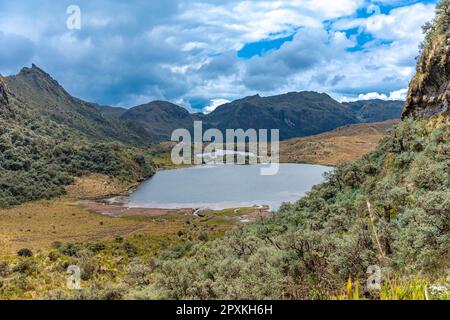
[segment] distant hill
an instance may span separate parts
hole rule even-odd
[[[359,121],[363,123],[376,122],[380,122],[395,119],[400,119],[404,105],[404,101],[388,101],[377,99],[371,100],[366,100],[344,103],[343,104],[349,107],[356,112],[356,116]]]
[[[217,128],[224,132],[228,129],[280,129],[280,138],[283,140],[296,137],[303,137],[323,133],[350,124],[376,122],[400,118],[404,102],[398,101],[387,101],[379,100],[359,101],[341,104],[326,94],[313,92],[293,92],[270,97],[252,96],[237,100],[219,107],[210,114],[190,114],[183,108],[169,102],[157,101],[135,107],[128,110],[103,106],[97,106],[98,110],[104,115],[139,125],[144,128],[146,133],[162,140],[170,139],[171,133],[178,128],[192,129],[194,120],[203,120],[205,128]]]
[[[146,133],[150,136],[154,136],[160,140],[170,140],[173,131],[179,128],[192,128],[195,116],[190,114],[186,109],[169,102],[161,101],[155,101],[150,103],[141,105],[130,109],[122,113],[118,116],[118,119],[142,125]]]
[[[258,95],[241,99],[219,107],[213,112],[207,116],[208,125],[223,130],[227,128],[241,128],[245,130],[250,128],[259,129],[280,129],[280,138],[285,139],[316,134],[328,131],[347,124],[358,123],[351,109],[339,103],[326,94],[321,94],[314,92],[302,92],[298,93],[291,93],[270,97],[261,97]]]

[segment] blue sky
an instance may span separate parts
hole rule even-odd
[[[369,98],[400,99],[405,96],[408,83],[414,73],[418,47],[423,38],[421,26],[433,18],[435,1],[369,0],[279,0],[274,1],[206,0],[176,0],[154,1],[134,0],[125,2],[100,0],[43,1],[27,0],[19,2],[0,0],[0,74],[7,75],[16,73],[23,67],[35,63],[53,76],[72,94],[83,99],[103,104],[128,107],[158,99],[168,100],[181,105],[192,111],[210,111],[222,103],[256,93],[266,96],[293,91],[312,90],[328,93],[339,100],[365,99]],[[66,25],[68,5],[77,4],[81,11],[81,29],[69,30]]]

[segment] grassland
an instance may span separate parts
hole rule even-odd
[[[398,121],[393,120],[379,123],[362,124],[346,126],[323,134],[304,138],[297,138],[288,140],[281,142],[280,149],[280,161],[283,163],[305,163],[327,165],[334,166],[342,162],[356,160],[373,150],[377,146],[379,142]]]
[[[240,224],[242,220],[255,217],[259,211],[253,208],[224,210],[219,212],[203,211],[197,215],[189,214],[185,211],[173,212],[158,216],[138,216],[134,215],[115,217],[104,215],[91,211],[67,196],[51,200],[33,202],[15,207],[0,210],[0,299],[18,299],[61,298],[74,293],[67,289],[67,266],[72,265],[79,265],[90,274],[84,276],[82,288],[93,286],[105,287],[115,283],[122,283],[129,272],[130,262],[139,261],[148,267],[154,257],[173,245],[176,251],[196,241],[207,241],[222,237],[224,233]],[[30,257],[19,256],[19,250],[28,249],[34,254]]]

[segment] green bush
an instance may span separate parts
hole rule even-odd
[[[450,127],[446,125],[429,130],[425,121],[404,120],[391,136],[383,140],[376,150],[359,160],[339,165],[334,172],[327,175],[327,182],[314,188],[310,193],[295,204],[285,204],[272,218],[258,222],[228,233],[223,239],[199,243],[191,247],[173,246],[159,257],[155,287],[160,298],[181,299],[277,299],[281,298],[314,299],[340,295],[348,279],[367,279],[366,269],[372,265],[378,265],[394,274],[411,275],[422,274],[431,277],[445,274],[448,267],[450,240],[450,156]],[[362,292],[368,292],[363,284]]]
[[[73,244],[69,243],[70,244],[65,244],[60,246],[59,250],[63,255],[70,256],[74,256],[82,249],[80,245]]]
[[[18,256],[25,257],[31,257],[33,256],[33,252],[30,249],[26,248],[22,248],[24,249],[20,249],[17,253]]]

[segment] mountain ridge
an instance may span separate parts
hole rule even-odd
[[[128,109],[108,106],[87,102],[72,96],[49,74],[34,64],[29,68],[24,66],[18,74],[3,78],[11,96],[38,116],[46,116],[58,123],[66,125],[92,139],[107,139],[140,145],[156,141],[170,140],[172,132],[176,129],[183,128],[192,131],[194,121],[204,121],[204,128],[217,128],[225,133],[226,129],[279,129],[281,140],[320,134],[346,125],[390,120],[400,118],[404,102],[396,101],[371,100],[340,103],[327,94],[312,91],[290,92],[273,96],[263,97],[258,94],[242,98],[220,106],[208,114],[189,113],[185,108],[167,101],[158,100],[136,106]],[[8,98],[4,89],[1,98],[4,104]]]
[[[145,138],[138,130],[112,118],[104,117],[97,109],[93,103],[87,102],[72,96],[55,80],[47,73],[34,64],[29,68],[22,68],[20,72],[16,75],[5,77],[3,78],[7,88],[10,98],[13,98],[16,104],[21,106],[21,111],[30,113],[29,117],[43,117],[48,118],[59,124],[65,125],[92,140],[101,139],[99,140],[108,139],[112,141],[119,141],[125,143],[140,144]]]
[[[138,123],[143,126],[148,133],[154,135],[163,140],[169,140],[173,130],[180,128],[192,130],[194,121],[203,120],[205,128],[216,128],[224,132],[228,129],[280,129],[280,138],[283,140],[291,138],[308,136],[333,130],[344,125],[392,120],[400,118],[404,103],[403,101],[388,101],[376,100],[360,101],[361,106],[356,108],[358,101],[346,104],[338,102],[325,93],[319,93],[311,91],[304,91],[300,92],[291,92],[274,96],[264,97],[257,95],[245,97],[217,107],[214,111],[208,114],[190,113],[185,109],[167,101],[155,101],[128,109],[119,108],[116,112],[112,107],[98,106],[98,110],[103,114],[118,119]]]

